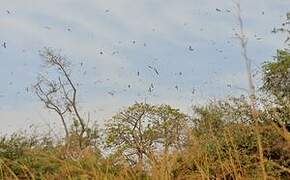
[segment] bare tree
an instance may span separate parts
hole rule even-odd
[[[84,121],[84,117],[81,117],[77,103],[77,90],[75,85],[71,77],[71,69],[69,61],[63,56],[54,52],[51,48],[45,48],[40,54],[44,61],[44,64],[48,71],[39,75],[37,83],[34,86],[34,91],[40,100],[45,104],[46,108],[53,111],[57,113],[61,121],[64,128],[67,140],[69,139],[70,133],[69,127],[73,121],[76,126],[75,132],[78,137],[79,146],[82,148],[84,146],[83,142],[85,134],[87,127]]]
[[[247,76],[248,80],[248,92],[250,97],[251,103],[251,111],[252,117],[254,121],[255,127],[254,126],[256,137],[257,135],[257,140],[259,156],[261,169],[262,171],[263,179],[267,179],[267,176],[264,163],[263,147],[262,146],[261,137],[259,127],[259,114],[257,110],[257,101],[255,85],[254,83],[252,69],[252,60],[248,55],[247,46],[248,40],[245,34],[244,29],[244,25],[241,13],[240,1],[236,2],[237,12],[239,27],[240,32],[236,33],[236,35],[240,42],[242,52],[242,56],[244,61],[246,65]]]

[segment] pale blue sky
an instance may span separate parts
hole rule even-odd
[[[47,123],[55,121],[53,115],[48,113],[33,95],[25,92],[25,88],[30,86],[35,82],[37,74],[41,69],[41,59],[37,52],[46,46],[61,50],[74,64],[73,72],[76,81],[81,82],[80,104],[84,112],[90,111],[98,122],[102,122],[114,113],[124,107],[137,101],[145,101],[155,103],[167,103],[188,112],[192,103],[203,103],[208,99],[215,98],[219,99],[229,95],[235,95],[243,93],[236,88],[228,88],[227,84],[239,87],[246,87],[244,64],[240,57],[240,50],[237,40],[233,38],[237,24],[234,4],[232,0],[106,0],[0,0],[0,41],[2,45],[5,41],[8,48],[0,47],[0,119],[1,123],[0,132],[5,133],[20,128],[24,128],[33,123],[43,126]],[[271,34],[271,29],[280,25],[285,19],[286,12],[290,10],[290,0],[241,0],[246,32],[249,38],[249,53],[258,67],[264,60],[270,60],[275,53],[276,49],[284,47],[282,35]],[[148,67],[150,65],[158,68],[161,76],[157,76]],[[151,94],[147,91],[152,82],[156,89]],[[191,95],[192,88],[196,88],[196,95]],[[114,96],[109,95],[108,91],[116,91]],[[190,45],[195,51],[188,51]],[[257,41],[256,36],[263,39]],[[105,53],[100,56],[100,50]],[[139,70],[140,77],[136,76]],[[178,72],[183,72],[181,77]],[[132,86],[129,90],[128,83]],[[177,92],[175,85],[179,87]],[[216,11],[217,7],[221,12]],[[84,65],[80,66],[81,61]]]

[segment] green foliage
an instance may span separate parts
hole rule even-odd
[[[250,99],[244,96],[231,98],[221,101],[213,102],[203,106],[193,106],[194,114],[193,118],[168,105],[154,105],[143,103],[137,103],[118,113],[106,122],[104,131],[105,143],[105,149],[101,149],[99,143],[101,138],[99,128],[95,125],[84,125],[84,119],[80,116],[75,99],[76,95],[76,90],[70,79],[70,64],[63,57],[47,48],[42,54],[48,67],[57,65],[57,71],[63,72],[75,95],[69,98],[70,93],[65,88],[60,78],[57,86],[53,80],[44,85],[49,90],[46,94],[38,84],[38,95],[45,105],[59,114],[65,128],[66,138],[56,142],[50,135],[40,136],[35,134],[31,135],[20,133],[0,137],[0,179],[122,179],[234,179],[262,179],[263,175],[261,170],[259,150],[262,149],[266,173],[269,179],[290,179],[290,58],[289,50],[277,50],[277,56],[274,62],[268,62],[263,65],[263,90],[268,96],[264,99],[256,98],[257,104],[254,115]],[[282,28],[273,31],[288,33],[289,17]],[[58,96],[53,96],[56,89],[64,95],[65,101],[61,98],[53,101]],[[257,143],[258,135],[261,139],[261,146]],[[66,118],[71,122],[67,127]],[[69,116],[64,116],[67,112]],[[70,104],[65,103],[67,100]]]
[[[143,162],[144,157],[150,159],[155,152],[163,149],[167,154],[170,150],[170,148],[180,148],[185,141],[185,133],[187,120],[187,116],[179,111],[178,109],[174,109],[167,105],[156,106],[142,103],[136,103],[128,108],[127,110],[123,111],[112,117],[106,125],[107,145],[124,155],[131,161],[131,163]]]
[[[264,64],[263,69],[264,74],[263,79],[264,83],[263,84],[263,89],[272,94],[277,98],[280,100],[288,100],[289,102],[290,96],[290,53],[287,51],[278,50],[277,53],[276,61],[274,62],[269,62]]]
[[[0,137],[0,158],[5,158],[13,160],[18,158],[22,156],[26,150],[32,149],[34,148],[49,149],[53,147],[52,142],[52,138],[47,136],[40,136],[35,134],[29,135],[25,133],[19,133],[13,133],[12,135],[8,136],[4,136]]]
[[[137,103],[118,113],[109,120],[106,125],[106,145],[114,152],[104,157],[100,152],[99,147],[89,146],[85,149],[79,149],[79,144],[70,143],[69,149],[63,142],[59,143],[51,141],[51,137],[28,136],[24,134],[15,134],[9,137],[2,137],[0,145],[2,151],[0,153],[1,167],[4,174],[0,175],[1,179],[14,179],[18,177],[24,179],[42,178],[47,179],[63,178],[80,179],[208,179],[236,179],[240,178],[251,179],[259,179],[261,176],[255,130],[251,118],[249,101],[243,96],[239,98],[231,98],[227,100],[215,102],[204,106],[194,106],[195,115],[194,119],[167,105],[153,105]],[[274,111],[269,110],[270,105],[260,109],[260,129],[266,165],[267,174],[275,179],[280,178],[289,179],[290,175],[290,142],[287,138],[289,133],[271,122],[268,118],[277,118]],[[68,149],[71,154],[76,152],[78,156],[68,156]],[[92,141],[100,137],[91,135]],[[72,129],[71,139],[74,137]],[[193,123],[188,123],[191,118]]]
[[[152,145],[155,138],[155,134],[156,134],[155,130],[147,120],[149,113],[152,109],[151,105],[145,104],[135,104],[129,107],[128,109],[113,116],[111,120],[110,119],[106,125],[106,142],[108,147],[111,147],[118,151],[122,153],[124,152],[129,159],[131,159],[132,163],[136,163],[134,161],[135,155],[139,160],[143,159],[143,155],[148,155],[147,153],[153,149]]]

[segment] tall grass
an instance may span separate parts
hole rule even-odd
[[[200,128],[192,128],[188,135],[190,139],[186,147],[180,150],[173,151],[168,154],[164,154],[160,152],[153,154],[155,161],[148,160],[146,164],[138,165],[130,165],[122,155],[102,156],[93,149],[86,149],[82,154],[81,158],[77,159],[73,159],[65,157],[66,151],[62,145],[52,145],[49,147],[23,145],[20,153],[10,157],[2,153],[0,165],[0,178],[3,179],[151,179],[155,180],[184,179],[262,179],[264,175],[260,167],[258,146],[255,140],[255,127],[250,124],[242,123],[229,123],[216,131],[216,129],[209,128],[207,133],[199,133]],[[260,124],[261,136],[261,142],[263,142],[265,171],[268,179],[286,179],[290,177],[290,171],[289,167],[290,157],[290,144],[288,131],[274,124],[268,123]],[[13,147],[5,150],[8,151],[13,151]],[[19,139],[15,141],[23,141]]]

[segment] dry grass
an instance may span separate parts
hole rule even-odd
[[[0,178],[3,179],[119,179],[150,179],[155,180],[184,179],[262,179],[263,175],[260,168],[259,161],[259,157],[256,144],[252,149],[248,146],[241,147],[244,139],[251,138],[255,135],[254,130],[250,128],[251,126],[243,124],[233,124],[224,128],[223,132],[217,134],[211,130],[205,135],[197,135],[194,133],[190,134],[190,143],[187,147],[180,151],[175,151],[166,157],[161,154],[154,154],[156,161],[147,163],[146,167],[142,166],[131,166],[121,157],[109,157],[105,158],[95,154],[94,151],[87,150],[79,160],[64,158],[63,148],[57,147],[51,150],[47,151],[39,149],[26,149],[22,156],[14,159],[1,158],[0,169]],[[280,137],[277,141],[285,142],[280,149],[290,147],[289,133],[276,125],[271,124],[260,127],[264,149],[272,148],[273,142],[266,142],[265,139],[268,135]],[[267,158],[267,152],[265,152],[264,159],[268,179],[283,179],[283,176],[290,177],[290,169],[281,162]]]

